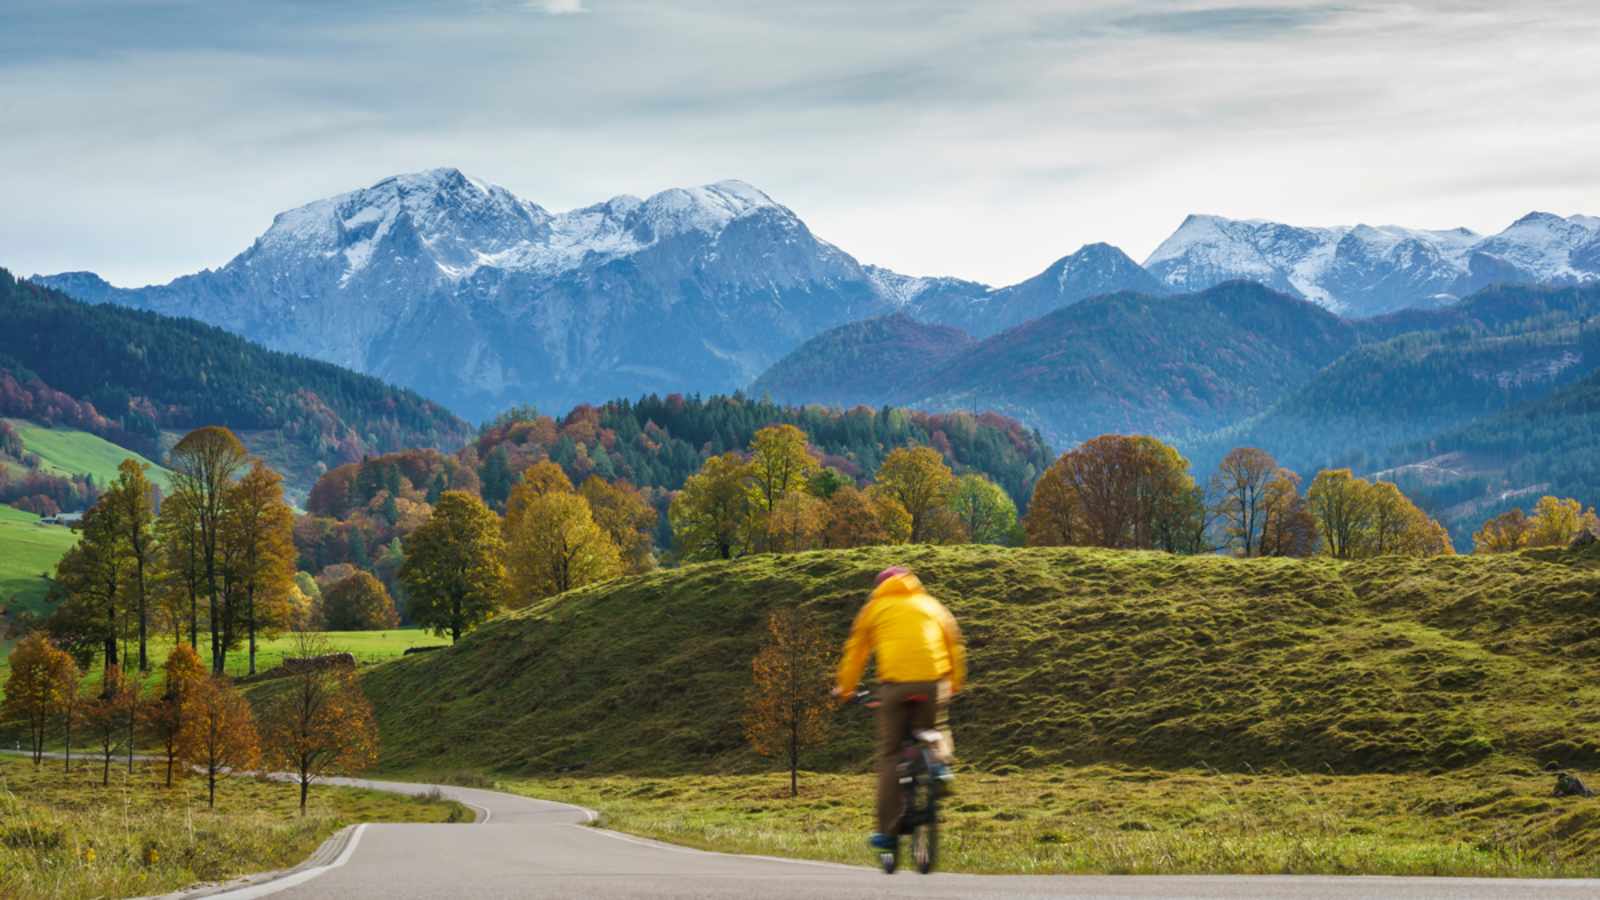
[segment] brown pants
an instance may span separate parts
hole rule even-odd
[[[950,697],[949,681],[882,684],[877,693],[881,702],[877,712],[879,753],[877,800],[878,832],[888,834],[894,833],[902,812],[902,797],[897,774],[897,764],[902,743],[908,733],[930,729],[938,730],[943,736],[940,749],[946,763],[953,761],[953,742],[948,725],[947,710]],[[924,702],[908,703],[907,697],[922,696],[928,698]]]

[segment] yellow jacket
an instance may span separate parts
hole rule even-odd
[[[908,574],[890,578],[875,590],[856,618],[839,667],[837,685],[841,694],[848,695],[854,691],[870,655],[876,653],[878,678],[885,682],[920,682],[950,679],[952,693],[961,689],[965,679],[965,656],[962,638],[953,615],[926,592],[916,576]]]

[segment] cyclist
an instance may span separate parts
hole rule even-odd
[[[965,650],[957,623],[947,609],[925,591],[919,579],[904,566],[894,566],[877,575],[875,589],[856,618],[845,646],[834,692],[840,699],[852,696],[870,655],[876,654],[879,682],[877,828],[868,841],[876,850],[894,850],[902,802],[895,768],[901,743],[908,731],[933,729],[942,733],[940,777],[948,778],[947,766],[954,756],[946,713],[949,698],[962,688],[965,677]]]

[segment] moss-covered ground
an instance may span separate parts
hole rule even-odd
[[[1519,767],[1478,766],[1440,776],[1241,773],[1090,766],[963,774],[941,817],[941,868],[951,871],[1024,874],[1358,874],[1509,877],[1600,876],[1600,801],[1549,797],[1552,776]],[[798,799],[789,799],[787,775],[585,776],[506,780],[501,787],[530,795],[586,804],[602,813],[601,826],[706,849],[872,864],[864,839],[872,827],[869,776],[804,773]]]

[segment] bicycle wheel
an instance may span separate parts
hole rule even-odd
[[[937,861],[938,826],[937,799],[934,786],[930,784],[920,792],[923,803],[918,810],[917,823],[912,835],[911,844],[912,859],[919,873],[927,874],[933,870]]]

